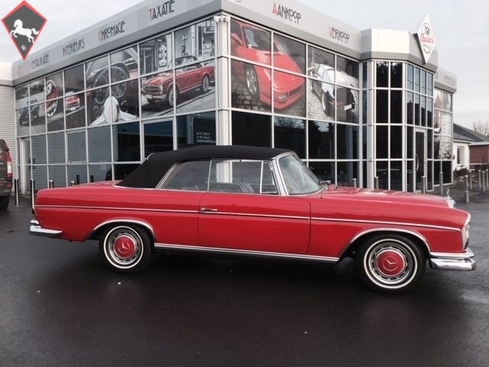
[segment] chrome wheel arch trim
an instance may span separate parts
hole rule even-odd
[[[153,227],[149,224],[145,222],[132,219],[127,219],[121,218],[119,219],[114,219],[102,222],[93,229],[87,237],[88,238],[92,238],[93,234],[100,230],[103,226],[118,224],[116,225],[132,224],[141,226],[149,231],[150,236],[154,241],[155,237]]]
[[[377,228],[365,230],[359,233],[352,238],[348,243],[340,254],[340,258],[342,258],[352,245],[355,242],[360,238],[366,235],[373,234],[380,232],[388,232],[400,234],[405,234],[413,236],[419,240],[420,240],[423,246],[427,253],[431,253],[431,250],[425,237],[420,234],[416,232],[404,229],[385,227],[381,228]]]
[[[245,250],[241,249],[221,248],[201,246],[161,243],[155,243],[154,246],[156,250],[176,250],[219,254],[236,255],[244,255],[261,257],[276,258],[299,260],[312,261],[334,264],[338,262],[341,259],[338,257],[332,257],[313,255],[301,254],[285,253],[265,251]]]

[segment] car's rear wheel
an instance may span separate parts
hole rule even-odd
[[[167,98],[168,103],[170,107],[174,107],[174,106],[178,99],[179,95],[178,87],[169,86],[171,87],[168,89]]]
[[[10,196],[5,196],[7,197],[0,197],[0,210],[6,210],[8,208],[10,199]]]
[[[152,241],[146,231],[136,226],[122,224],[108,228],[100,240],[99,245],[100,254],[108,267],[115,271],[123,273],[133,273],[141,271],[149,265],[153,257],[154,250]]]
[[[252,66],[247,66],[245,72],[245,79],[247,88],[251,96],[255,98],[256,99],[258,99],[260,93],[259,88],[259,83],[257,74],[255,68]]]
[[[421,250],[417,244],[405,236],[396,234],[389,234],[387,235],[378,235],[371,238],[358,249],[355,258],[355,263],[357,274],[364,284],[372,289],[385,293],[402,293],[412,288],[423,276],[426,266],[426,260]]]

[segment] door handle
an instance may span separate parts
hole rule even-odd
[[[214,208],[200,208],[200,212],[202,213],[211,212],[218,212],[218,209]]]
[[[415,170],[418,171],[419,169],[420,161],[419,163],[419,158],[418,154],[416,154],[415,159],[416,159],[415,162]]]

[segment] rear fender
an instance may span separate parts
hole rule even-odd
[[[150,236],[153,242],[155,241],[155,237],[153,228],[149,223],[138,220],[119,218],[121,219],[114,219],[104,222],[100,224],[88,235],[86,239],[97,240],[104,231],[109,227],[116,225],[126,224],[127,225],[136,225],[142,227],[146,230]]]

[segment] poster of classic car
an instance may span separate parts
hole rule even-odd
[[[335,57],[332,53],[311,47],[309,49],[309,62],[308,73],[309,77],[308,100],[309,100],[308,111],[309,117],[317,119],[337,120],[338,121],[358,123],[359,99],[359,93],[357,89],[359,85],[358,73],[358,64],[341,57]]]
[[[141,97],[142,117],[158,116],[173,113],[175,108],[177,113],[215,108],[215,73],[214,50],[214,23],[209,19],[179,30],[175,32],[173,37],[169,34],[161,36],[143,43],[140,47],[141,83],[140,87]]]
[[[16,88],[17,119],[19,127],[19,134],[29,131],[21,128],[30,126],[32,132],[41,133],[46,131],[46,122],[48,131],[58,130],[64,127],[64,118],[63,114],[64,110],[63,99],[64,91],[62,73],[57,73],[49,76],[45,79],[40,79],[29,83],[28,87]]]
[[[165,104],[169,107],[172,107],[183,99],[184,95],[190,92],[197,91],[203,94],[209,92],[211,85],[215,79],[215,70],[213,60],[206,63],[198,62],[197,57],[190,55],[188,56],[182,56],[175,59],[175,71],[169,70],[151,77],[144,79],[141,86],[141,91],[142,95],[150,105]],[[169,66],[174,67],[171,61]]]

